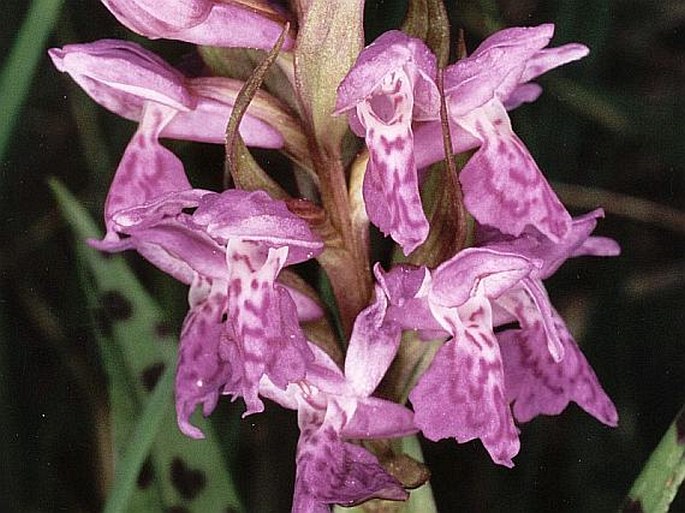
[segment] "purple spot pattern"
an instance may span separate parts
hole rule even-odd
[[[420,199],[416,164],[414,157],[414,143],[411,125],[414,104],[411,80],[402,69],[387,74],[380,83],[373,97],[357,105],[357,114],[366,131],[366,141],[370,156],[364,179],[363,192],[366,207],[369,218],[384,234],[389,235],[402,247],[405,255],[410,253],[426,239],[429,227]]]
[[[491,306],[485,297],[474,297],[458,309],[446,309],[445,320],[451,324],[453,338],[442,346],[429,367],[410,394],[410,399],[414,407],[416,423],[428,439],[435,440],[451,437],[462,443],[479,438],[495,462],[509,467],[513,466],[512,458],[518,453],[520,444],[504,389],[504,371],[498,343],[492,331]]]
[[[300,380],[304,377],[306,363],[313,358],[299,325],[295,305],[285,288],[276,283],[276,278],[287,260],[289,248],[283,247],[276,249],[251,241],[229,240],[226,255],[228,267],[228,321],[235,335],[233,351],[243,363],[241,386],[236,390],[226,388],[226,392],[242,396],[248,406],[245,415],[263,410],[263,405],[258,396],[259,381],[265,373],[277,387],[285,388],[288,383]]]
[[[226,308],[225,282],[213,283],[199,277],[191,286],[191,307],[184,322],[181,334],[175,386],[177,418],[179,427],[184,434],[193,438],[203,438],[202,432],[190,423],[190,417],[198,404],[202,404],[204,416],[209,415],[214,409],[224,385],[232,379],[235,366],[240,363],[229,358],[226,348],[226,343],[229,336],[224,319]]]
[[[433,440],[451,437],[462,443],[479,437],[495,463],[511,466],[520,446],[514,419],[524,422],[539,414],[559,414],[571,399],[601,421],[613,427],[617,422],[616,410],[602,389],[595,375],[551,304],[543,285],[537,276],[547,263],[515,251],[519,244],[502,242],[499,247],[473,247],[462,251],[433,271],[401,265],[386,273],[376,266],[377,292],[383,291],[388,301],[383,324],[422,331],[429,329],[435,339],[451,336],[441,347],[409,396],[415,411],[415,421],[426,437]],[[522,328],[495,334],[494,328],[516,322]],[[576,233],[568,247],[568,253],[584,244]],[[559,251],[553,251],[552,259],[557,265]],[[582,231],[588,238],[590,229]]]
[[[372,498],[380,498],[405,501],[408,495],[399,482],[385,471],[380,465],[376,457],[363,448],[341,440],[334,427],[325,423],[313,415],[303,421],[308,415],[306,411],[300,414],[301,422],[308,426],[303,430],[299,441],[296,460],[297,468],[293,508],[294,512],[313,511],[304,506],[308,504],[315,504],[319,507],[331,504],[350,506]],[[328,506],[320,510],[328,512]]]
[[[465,206],[479,223],[495,227],[505,234],[519,236],[528,226],[532,226],[554,242],[560,241],[570,229],[571,217],[549,185],[532,157],[522,142],[512,131],[508,116],[499,100],[493,99],[485,105],[454,121],[482,142],[481,146],[466,164],[459,177],[463,189]]]
[[[159,143],[158,136],[165,125],[175,113],[171,108],[149,104],[144,111],[140,125],[127,147],[113,179],[105,204],[105,221],[107,232],[106,240],[117,239],[113,218],[117,213],[132,207],[137,207],[168,193],[183,191],[191,189],[182,163],[175,155]]]
[[[500,333],[498,337],[503,357],[508,400],[513,402],[513,412],[517,421],[526,422],[540,414],[553,415],[561,413],[570,401],[574,401],[587,412],[605,424],[616,427],[618,420],[618,415],[615,407],[602,388],[595,374],[557,312],[553,311],[554,324],[564,349],[564,358],[559,362],[555,362],[547,348],[547,337],[541,322],[521,322],[521,330],[510,330]],[[527,318],[521,315],[522,320]]]

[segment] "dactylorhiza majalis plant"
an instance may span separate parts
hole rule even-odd
[[[133,41],[105,40],[50,49],[51,60],[102,106],[139,124],[115,173],[104,207],[106,236],[89,244],[105,252],[132,250],[189,287],[189,308],[180,336],[175,393],[179,429],[191,438],[203,438],[190,419],[198,405],[209,416],[222,394],[244,401],[246,416],[262,412],[264,397],[297,412],[300,431],[292,512],[328,512],[333,504],[350,505],[377,498],[403,501],[423,481],[408,483],[400,460],[379,459],[376,442],[420,433],[432,442],[450,437],[460,444],[478,438],[495,463],[510,467],[520,447],[517,425],[538,415],[559,415],[571,400],[606,425],[617,425],[617,412],[551,301],[543,283],[571,256],[617,256],[620,247],[612,240],[592,235],[602,209],[572,219],[512,126],[507,113],[543,93],[533,79],[558,66],[584,57],[589,49],[576,43],[550,48],[554,25],[508,28],[491,35],[470,54],[445,67],[423,39],[399,30],[388,31],[363,49],[363,1],[292,1],[290,11],[263,1],[102,0],[120,22],[141,35],[196,43],[205,65],[190,77]],[[159,142],[167,138],[227,145],[227,189],[215,192],[192,187],[180,159]],[[275,175],[249,158],[244,145],[282,151],[291,161],[297,194],[286,192]],[[331,286],[333,300],[323,301],[313,287],[287,267],[314,259]],[[394,244],[395,253],[383,263],[371,262],[369,223],[391,238],[374,244]],[[246,82],[237,70],[270,53]]]

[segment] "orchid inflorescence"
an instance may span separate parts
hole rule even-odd
[[[106,7],[128,28],[150,38],[176,39],[199,45],[205,68],[190,77],[132,41],[104,40],[49,50],[56,68],[69,74],[98,104],[139,124],[115,173],[104,207],[106,236],[89,244],[107,253],[132,249],[163,271],[189,286],[189,309],[181,331],[175,391],[178,426],[188,437],[203,438],[190,418],[199,404],[208,416],[222,394],[244,400],[246,416],[264,411],[264,397],[297,412],[300,431],[293,512],[327,512],[332,504],[352,505],[374,498],[406,500],[410,484],[368,443],[421,433],[428,439],[480,440],[495,463],[511,467],[520,447],[516,423],[561,412],[571,400],[608,426],[616,426],[618,413],[549,298],[543,283],[569,258],[583,255],[614,256],[620,252],[615,241],[591,235],[603,210],[572,218],[513,129],[507,112],[537,98],[543,90],[532,80],[557,66],[583,58],[589,49],[578,43],[549,48],[554,25],[504,29],[490,36],[470,54],[445,67],[424,40],[393,29],[363,49],[362,1],[292,1],[292,12],[263,1],[102,0]],[[298,193],[286,192],[276,175],[243,158],[226,159],[234,187],[219,192],[192,187],[180,159],[159,142],[164,138],[223,144],[232,139],[225,151],[235,157],[236,144],[282,151],[291,159]],[[268,51],[277,73],[248,97],[245,92],[257,79],[230,75],[256,50]],[[318,273],[330,281],[333,299],[327,302],[288,266],[318,260]],[[371,265],[369,223],[396,243],[393,259]],[[233,111],[248,100],[237,132],[225,133]],[[457,155],[461,169],[442,162]]]

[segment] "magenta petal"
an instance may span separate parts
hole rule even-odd
[[[489,104],[488,113],[480,112],[458,122],[481,138],[483,144],[467,163],[459,176],[464,194],[464,204],[479,223],[492,226],[509,235],[518,236],[529,226],[533,226],[550,239],[557,242],[564,237],[570,228],[571,217],[549,185],[525,146],[512,131],[507,114],[502,105],[495,101]]]
[[[185,228],[181,223],[170,221],[164,221],[151,228],[139,231],[134,231],[130,237],[135,241],[135,248],[144,258],[164,272],[172,276],[183,283],[190,284],[196,274],[215,280],[226,279],[225,261],[222,257],[223,249],[202,232]]]
[[[324,311],[320,304],[309,296],[293,288],[286,286],[284,286],[295,305],[297,313],[298,319],[303,322],[308,322],[318,320],[324,316]]]
[[[513,466],[512,458],[518,453],[520,444],[505,392],[504,370],[497,341],[487,325],[486,311],[490,309],[482,302],[481,308],[472,312],[469,324],[464,327],[464,331],[442,346],[436,354],[433,361],[409,396],[415,411],[415,421],[426,437],[435,441],[453,436],[460,444],[479,437],[495,462],[509,467]]]
[[[385,471],[380,465],[376,457],[361,447],[342,441],[332,427],[325,425],[315,430],[311,424],[304,424],[297,451],[297,472],[292,512],[307,513],[313,510],[304,508],[319,504],[338,504],[349,506],[373,498],[381,498],[395,500],[406,500],[408,495],[399,482]]]
[[[181,40],[200,45],[205,45],[221,47],[236,47],[269,50],[274,46],[284,28],[285,24],[269,18],[245,6],[241,6],[240,2],[224,2],[220,0],[212,2],[213,6],[206,19],[201,24],[185,28],[174,33],[160,34],[161,37]],[[288,50],[293,47],[294,41],[290,35],[286,35],[282,50]]]
[[[366,130],[366,142],[370,154],[363,185],[363,194],[369,219],[386,235],[390,234],[402,247],[406,256],[427,238],[429,226],[424,213],[419,192],[417,170],[414,158],[414,141],[411,127],[413,104],[411,85],[406,74],[400,71],[388,74],[379,86],[382,90],[369,100],[358,105],[357,112]]]
[[[284,388],[290,383],[304,378],[306,365],[313,357],[299,326],[296,307],[286,290],[274,281],[287,260],[288,248],[268,249],[267,255],[256,243],[231,240],[227,248],[227,261],[229,265],[228,317],[244,360],[244,375],[242,395],[248,407],[246,415],[261,410],[262,406],[257,396],[260,379],[266,374],[277,387]]]
[[[595,237],[590,237],[576,250],[571,255],[572,257],[589,255],[592,256],[617,256],[621,254],[621,247],[615,240],[607,237],[603,237],[593,236]]]
[[[126,149],[111,185],[105,204],[105,220],[107,231],[106,239],[110,240],[114,237],[113,232],[115,228],[113,218],[120,211],[139,206],[166,194],[178,192],[191,189],[181,162],[174,154],[160,144],[157,138],[161,129],[173,113],[167,108],[150,104],[146,109],[143,120]]]
[[[415,424],[413,412],[404,406],[393,402],[373,397],[369,397],[358,401],[353,415],[342,429],[341,434],[344,438],[355,439],[392,438],[406,436],[416,433],[418,429]]]
[[[518,284],[523,279],[540,266],[539,262],[517,254],[493,250],[486,248],[467,248],[443,263],[432,273],[433,279],[430,298],[436,303],[449,307],[454,307],[463,304],[479,290],[483,294],[489,298],[494,299]]]
[[[521,78],[522,83],[528,82],[549,71],[555,68],[574,61],[581,59],[589,54],[589,48],[584,45],[576,43],[571,43],[558,47],[538,50],[526,63],[525,69]]]
[[[602,388],[595,374],[565,326],[561,318],[554,312],[554,321],[566,354],[561,362],[555,362],[547,349],[546,336],[541,324],[538,323],[520,330],[508,330],[498,335],[504,363],[508,399],[513,402],[513,413],[518,421],[527,422],[539,414],[554,415],[561,413],[570,401],[574,401],[586,411],[605,424],[616,427],[618,420],[618,415],[615,407]]]
[[[561,265],[568,259],[572,257],[587,255],[602,256],[617,256],[620,252],[620,248],[616,242],[611,239],[600,237],[590,237],[597,224],[597,219],[604,217],[603,209],[597,209],[586,214],[572,219],[570,229],[564,238],[556,243],[535,230],[528,230],[519,237],[513,238],[504,235],[497,230],[479,225],[476,236],[480,245],[506,252],[510,252],[541,261],[544,265],[536,274],[537,278],[546,279],[556,272]]]
[[[336,107],[336,113],[341,113],[350,109],[374,95],[376,89],[388,74],[405,68],[415,77],[414,82],[419,92],[418,105],[421,110],[432,111],[435,116],[437,112],[439,98],[436,87],[425,82],[432,82],[437,70],[436,58],[422,40],[408,36],[394,29],[383,34],[361,52],[354,66],[338,87]]]
[[[430,311],[430,307],[427,296],[431,281],[430,274],[425,267],[418,268],[407,265],[396,265],[387,274],[381,269],[380,264],[376,264],[373,269],[379,286],[387,297],[390,304],[386,309],[385,323],[392,323],[406,330],[420,330],[420,336],[427,340],[444,336],[443,330]]]
[[[486,39],[469,57],[460,60],[446,69],[445,76],[445,92],[449,102],[451,116],[462,116],[486,104],[494,98],[504,102],[520,84],[527,81],[521,79],[529,59],[548,44],[554,29],[552,24],[535,27],[516,27],[498,31]]]
[[[517,86],[502,103],[507,111],[513,110],[525,103],[531,103],[538,99],[543,91],[541,86],[535,83],[528,83]]]
[[[154,0],[102,0],[103,4],[109,9],[120,22],[135,31],[141,33],[148,32],[159,33],[178,30],[201,23],[208,15],[213,3],[209,0],[166,1],[165,6]]]
[[[444,145],[442,137],[442,127],[440,121],[419,123],[413,125],[414,134],[415,160],[418,169],[422,169],[445,158],[445,154]],[[481,144],[480,140],[475,137],[456,123],[450,123],[450,130],[453,152],[455,154],[461,153],[476,148]]]
[[[224,144],[226,136],[226,127],[234,105],[236,96],[244,84],[239,81],[221,77],[199,77],[186,80],[186,85],[196,102],[195,107],[191,110],[179,112],[162,131],[161,136],[175,139],[188,140],[218,144]],[[254,108],[251,104],[242,118],[239,128],[239,132],[246,145],[264,148],[282,148],[284,141],[283,137],[279,131],[263,120],[253,115]]]
[[[176,408],[179,427],[184,434],[193,438],[204,438],[202,432],[190,423],[190,417],[198,404],[203,404],[203,411],[206,416],[212,412],[217,402],[223,386],[229,379],[231,364],[223,358],[221,347],[224,325],[221,320],[225,307],[225,296],[218,290],[191,308],[184,322],[181,338],[176,377]]]

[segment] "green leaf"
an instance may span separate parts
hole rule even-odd
[[[6,60],[0,76],[0,160],[3,159],[15,124],[19,119],[19,113],[26,98],[30,91],[30,85],[36,69],[43,54],[47,38],[51,32],[61,10],[63,0],[34,0],[31,4],[23,24],[16,37],[15,42]]]
[[[685,478],[685,407],[683,407],[670,426],[656,448],[652,453],[629,493],[627,500],[621,509],[623,513],[637,512],[650,513],[665,513],[674,499],[679,488]]]
[[[209,424],[198,421],[206,436],[205,440],[193,440],[181,434],[176,424],[172,392],[172,379],[176,358],[176,338],[166,334],[168,325],[162,311],[142,286],[121,257],[107,257],[85,246],[85,239],[99,237],[96,226],[83,207],[57,180],[51,180],[50,184],[64,216],[77,238],[76,248],[80,266],[88,271],[92,287],[86,287],[86,293],[97,306],[101,325],[106,327],[99,334],[103,364],[110,380],[110,394],[115,446],[115,480],[107,507],[114,511],[152,511],[139,505],[149,504],[151,492],[156,493],[157,503],[153,511],[163,511],[169,508],[182,507],[193,513],[223,512],[228,508],[243,512],[232,478],[226,466],[217,438]],[[134,486],[149,451],[153,492],[146,487]],[[141,415],[135,421],[133,415]]]

